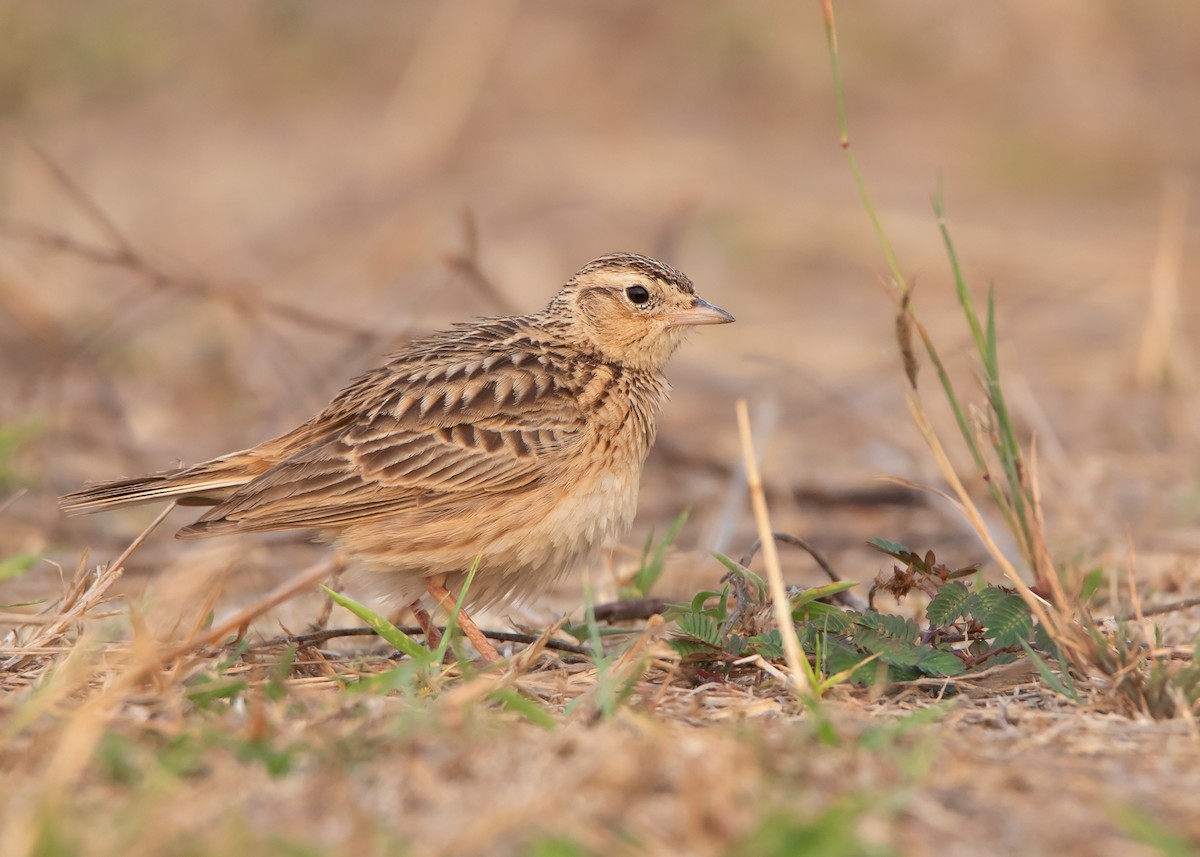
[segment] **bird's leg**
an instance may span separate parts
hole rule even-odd
[[[441,633],[434,624],[431,616],[420,604],[419,600],[414,600],[409,608],[412,613],[424,636],[426,647],[433,651],[441,644]]]
[[[485,661],[492,663],[499,662],[501,658],[498,652],[471,618],[464,610],[459,610],[457,617],[457,624]],[[445,575],[441,574],[426,578],[426,587],[429,594],[449,613],[453,613],[457,600],[445,585]]]

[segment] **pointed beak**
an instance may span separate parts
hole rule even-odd
[[[669,316],[669,322],[671,326],[693,326],[715,324],[722,324],[734,322],[735,318],[728,312],[706,301],[697,297],[691,308],[674,313]]]

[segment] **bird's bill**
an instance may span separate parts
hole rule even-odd
[[[693,326],[734,322],[735,318],[728,312],[700,298],[697,298],[691,308],[674,313],[669,316],[669,323],[673,326]]]

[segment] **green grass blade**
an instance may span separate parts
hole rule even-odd
[[[349,611],[362,621],[384,640],[402,653],[417,661],[431,660],[430,652],[386,619],[358,602],[323,585],[321,587],[332,600]]]
[[[1078,704],[1082,699],[1072,685],[1069,689],[1050,668],[1043,658],[1024,640],[1019,640],[1020,644],[1034,665],[1044,682],[1055,692],[1074,703]]]
[[[987,354],[985,336],[967,286],[955,247],[951,239],[945,215],[943,192],[940,181],[933,202],[934,212],[951,268],[957,295],[980,356]]]
[[[488,694],[488,698],[498,703],[507,710],[518,714],[535,725],[548,730],[554,729],[558,724],[557,720],[541,706],[532,700],[524,696],[513,687],[500,687]]]
[[[642,562],[634,578],[630,594],[636,598],[647,598],[665,570],[666,553],[687,520],[690,510],[684,510],[676,519],[668,530],[663,540],[656,545],[653,544],[653,533],[649,536],[642,555]]]
[[[458,629],[457,618],[463,607],[468,592],[481,562],[482,556],[477,556],[467,574],[466,579],[458,595],[455,605],[448,618],[446,630],[437,648],[433,653],[433,663],[442,663],[450,645],[452,637]]]

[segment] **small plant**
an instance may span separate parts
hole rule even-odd
[[[666,553],[687,520],[689,512],[685,510],[677,518],[668,530],[665,537],[655,545],[653,529],[649,534],[644,545],[638,569],[629,585],[622,588],[618,596],[623,600],[635,600],[649,597],[653,588],[661,577],[665,568]]]
[[[661,617],[653,617],[649,628],[639,637],[613,651],[605,651],[602,634],[595,616],[595,609],[590,587],[584,587],[586,638],[591,650],[591,659],[596,671],[595,684],[591,691],[570,701],[564,711],[569,716],[583,708],[590,708],[593,716],[599,718],[611,717],[628,701],[645,670],[648,660],[643,651],[645,641],[662,623]]]
[[[905,564],[893,566],[891,578],[877,580],[871,592],[886,591],[899,600],[915,589],[929,595],[924,626],[909,618],[881,612],[872,605],[861,611],[829,602],[832,597],[857,584],[840,582],[789,593],[793,629],[823,691],[847,680],[860,684],[911,680],[923,677],[953,677],[989,665],[1015,660],[1031,642],[1050,652],[1053,642],[1037,630],[1033,615],[1019,594],[1007,587],[975,582],[976,565],[951,569],[937,562],[932,550],[920,555],[899,544],[878,540],[871,545]],[[729,665],[742,658],[758,655],[771,662],[783,659],[782,638],[772,623],[765,585],[755,573],[723,556],[717,556],[729,569],[724,589],[699,592],[689,603],[676,605],[668,615],[677,622],[677,634],[670,644],[690,665]],[[862,669],[877,660],[880,669]]]

